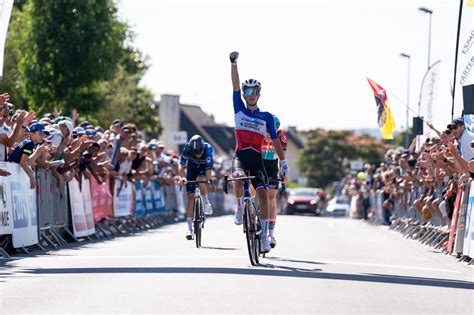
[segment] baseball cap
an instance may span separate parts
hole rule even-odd
[[[147,144],[147,147],[152,150],[154,150],[158,147],[157,146],[155,143],[151,143],[151,142]]]
[[[77,134],[78,135],[84,135],[85,133],[85,132],[84,128],[80,127],[75,127],[77,128],[74,128],[73,132]]]
[[[96,131],[92,129],[86,129],[85,132],[86,135],[89,136],[94,137],[96,135]]]
[[[158,141],[157,144],[158,147],[161,148],[165,148],[165,146],[163,142],[162,141]]]
[[[50,134],[45,130],[45,126],[40,123],[33,123],[35,124],[31,124],[28,128],[28,132],[42,131],[46,133],[44,134]]]
[[[447,126],[448,129],[451,129],[455,126],[464,126],[465,124],[463,119],[462,118],[458,118],[456,119],[455,119],[449,124]]]
[[[113,125],[118,125],[123,126],[123,122],[119,119],[115,119],[112,124]]]

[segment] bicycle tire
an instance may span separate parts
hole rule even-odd
[[[255,238],[254,229],[252,225],[252,223],[250,211],[250,203],[251,202],[247,201],[244,208],[244,226],[245,230],[246,240],[248,251],[250,261],[252,266],[255,266],[257,263],[255,259]]]
[[[252,201],[250,206],[252,210],[253,218],[252,222],[253,228],[254,234],[253,232],[254,238],[254,260],[258,266],[259,262],[260,252],[260,245],[261,247],[260,239],[261,237],[259,232],[261,229],[260,220],[258,214],[257,208],[253,202]]]
[[[200,197],[196,197],[194,201],[194,230],[196,246],[198,248],[202,247],[201,246],[201,239],[202,235],[201,226],[201,212],[203,211],[202,206],[202,201]]]

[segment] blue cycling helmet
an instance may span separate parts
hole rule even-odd
[[[198,157],[202,156],[204,152],[205,144],[205,143],[202,137],[198,135],[194,135],[189,141],[189,144],[190,152],[193,156]]]
[[[273,115],[275,127],[275,130],[278,130],[280,127],[280,122],[277,116]]]

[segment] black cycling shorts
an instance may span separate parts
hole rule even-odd
[[[252,149],[243,150],[237,151],[232,163],[232,172],[240,171],[249,172],[250,176],[255,176],[255,178],[251,180],[251,182],[255,189],[266,188],[267,176],[261,153],[258,152]]]
[[[268,179],[268,188],[271,189],[278,189],[279,185],[278,176],[278,160],[267,160],[263,160]]]
[[[199,177],[205,177],[206,175],[206,166],[205,164],[199,165],[193,164],[195,163],[189,163],[189,161],[187,167],[186,180],[189,181],[194,181]],[[187,183],[186,186],[186,192],[189,193],[195,193],[197,183]]]

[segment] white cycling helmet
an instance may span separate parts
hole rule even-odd
[[[249,79],[242,83],[242,89],[249,88],[257,88],[260,92],[261,88],[261,83],[257,80],[253,79]]]

